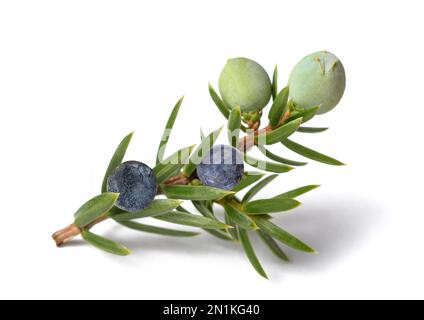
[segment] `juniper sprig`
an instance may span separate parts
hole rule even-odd
[[[75,212],[74,223],[52,235],[58,247],[80,234],[86,242],[104,251],[125,256],[131,252],[125,246],[90,232],[93,226],[107,219],[111,219],[122,226],[138,231],[170,236],[185,237],[197,236],[198,232],[177,230],[140,223],[136,220],[147,217],[175,224],[196,227],[204,230],[213,236],[224,240],[240,242],[250,262],[259,274],[267,278],[250,240],[250,233],[255,231],[264,243],[276,256],[285,261],[290,260],[278,243],[306,253],[317,253],[314,249],[273,222],[271,215],[291,210],[299,206],[298,197],[318,187],[318,185],[309,185],[280,193],[270,198],[256,199],[257,194],[281,174],[308,163],[301,161],[287,159],[268,150],[267,146],[278,144],[306,158],[331,165],[344,165],[340,161],[301,145],[290,139],[295,132],[308,133],[319,133],[327,129],[303,125],[316,115],[330,111],[341,99],[345,86],[345,76],[343,66],[335,56],[327,52],[316,52],[302,59],[294,68],[289,79],[289,85],[279,90],[277,66],[271,80],[266,72],[257,62],[244,58],[229,59],[220,76],[219,83],[220,96],[209,84],[209,93],[214,103],[226,119],[229,145],[215,145],[222,128],[215,131],[206,136],[201,132],[201,142],[196,148],[192,145],[181,149],[164,158],[169,137],[180,110],[183,98],[179,100],[171,112],[158,148],[155,165],[152,169],[139,161],[123,161],[133,134],[127,135],[118,146],[110,161],[101,186],[101,193],[84,204]],[[272,103],[267,115],[268,125],[261,127],[263,110],[271,99]],[[249,153],[254,148],[258,149],[267,160],[253,158]],[[182,205],[184,201],[191,201],[197,213],[190,212]],[[245,164],[261,171],[245,171]],[[223,222],[218,216],[217,206],[224,214]]]

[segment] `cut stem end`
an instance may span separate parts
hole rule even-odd
[[[81,233],[81,229],[77,226],[75,224],[71,224],[65,228],[56,232],[52,235],[52,237],[58,247],[59,247],[73,239],[73,238]]]

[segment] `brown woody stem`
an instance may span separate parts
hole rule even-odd
[[[73,238],[81,233],[81,229],[77,226],[75,224],[71,224],[65,228],[56,232],[52,235],[52,237],[58,247],[59,247],[73,239]]]
[[[281,118],[278,124],[274,127],[273,128],[270,124],[265,127],[266,128],[260,129],[259,130],[260,122],[258,121],[254,123],[249,121],[248,125],[251,130],[252,128],[252,132],[241,138],[239,142],[238,149],[243,152],[247,152],[248,151],[254,146],[256,142],[255,141],[258,136],[262,134],[265,134],[277,128],[283,124],[287,120],[290,115],[290,111],[287,111]]]
[[[164,182],[164,185],[186,185],[190,183],[190,178],[186,176],[182,173],[180,173],[168,179]]]
[[[247,135],[240,139],[239,146],[239,150],[246,152],[255,145],[255,139],[258,135],[266,133],[275,129],[269,125],[263,129],[259,129],[260,125],[260,120],[255,122],[249,122],[248,125],[253,132]],[[68,242],[81,233],[81,228],[74,224],[70,224],[69,226],[54,233],[52,236],[57,246],[59,247]],[[190,183],[190,178],[181,173],[180,173],[168,179],[163,183],[166,185],[186,185]],[[84,228],[89,229],[95,225],[109,218],[106,214],[105,214]],[[286,112],[282,117],[279,123],[276,127],[278,127],[286,121],[290,114],[290,112]]]

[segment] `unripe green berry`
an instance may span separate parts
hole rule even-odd
[[[189,183],[194,186],[198,186],[202,185],[202,182],[198,179],[194,179]]]
[[[259,111],[263,109],[268,103],[271,97],[271,82],[269,76],[262,66],[252,60],[245,58],[236,58],[232,59],[229,59],[222,71],[219,80],[219,90],[223,100],[230,109],[239,106],[243,112]]]
[[[309,55],[303,58],[293,69],[290,75],[289,79],[290,97],[296,106],[307,109],[320,105],[319,115],[325,113],[331,110],[338,104],[342,97],[345,89],[346,80],[344,67],[338,58],[331,53],[325,51],[321,51]]]

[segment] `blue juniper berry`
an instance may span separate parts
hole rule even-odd
[[[205,185],[219,188],[227,190],[231,190],[238,185],[242,177],[244,170],[243,158],[240,152],[236,149],[227,145],[216,145],[209,151],[198,166],[197,169],[197,175],[201,182]]]
[[[115,192],[120,193],[115,205],[119,208],[130,212],[134,212],[142,210],[148,207],[156,196],[157,190],[157,182],[156,177],[152,169],[143,163],[136,161],[127,161],[118,166],[110,175],[107,182],[107,188],[109,192]]]

